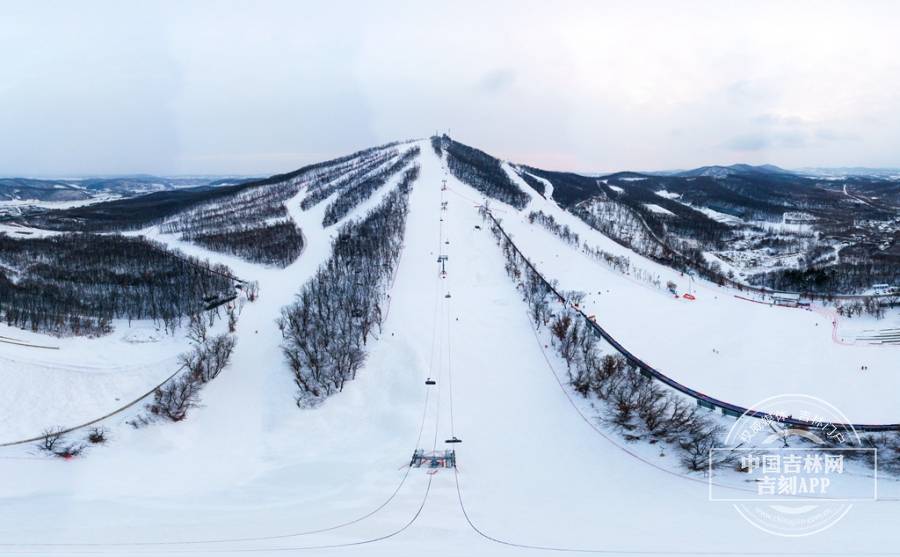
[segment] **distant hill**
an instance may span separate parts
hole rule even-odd
[[[88,199],[92,196],[82,189],[64,181],[30,179],[26,178],[0,178],[0,201],[7,200],[69,201]]]
[[[796,175],[792,172],[773,165],[767,164],[762,165],[734,164],[729,166],[714,165],[710,166],[705,166],[690,170],[677,172],[671,175],[687,177],[698,177],[703,176],[707,177],[720,178],[736,175]]]
[[[87,200],[102,194],[120,197],[131,197],[136,195],[190,188],[241,184],[256,178],[240,177],[205,176],[167,177],[140,174],[138,175],[78,178],[44,179],[24,178],[18,177],[0,178],[0,201],[6,200],[56,202]]]

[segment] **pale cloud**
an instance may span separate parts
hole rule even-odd
[[[516,74],[513,70],[505,69],[497,69],[486,73],[478,80],[478,88],[485,92],[493,94],[499,93],[508,90],[513,84],[516,78]]]
[[[788,150],[821,148],[832,142],[856,141],[859,137],[852,133],[838,131],[824,127],[824,122],[810,119],[800,115],[765,113],[752,118],[751,123],[756,126],[753,131],[735,136],[724,142],[724,146],[737,152],[752,152],[768,150]]]
[[[130,172],[183,173],[275,173],[381,142],[444,131],[499,156],[530,164],[585,171],[595,170],[676,168],[740,161],[790,166],[900,165],[895,147],[900,141],[900,38],[892,26],[900,17],[900,4],[889,2],[664,2],[544,2],[512,1],[443,3],[403,2],[103,2],[7,5],[0,23],[0,174],[52,174]]]

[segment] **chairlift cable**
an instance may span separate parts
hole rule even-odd
[[[432,482],[434,476],[429,476],[424,495],[416,511],[408,521],[396,530],[380,536],[350,542],[304,546],[276,547],[225,548],[205,549],[168,549],[155,552],[167,554],[226,553],[248,553],[296,551],[330,549],[360,546],[380,542],[395,537],[412,526],[421,514],[427,501]],[[191,542],[153,542],[149,543],[91,544],[8,544],[4,546],[76,546],[111,547],[116,546],[159,545],[178,545]],[[69,551],[65,552],[70,555],[79,554],[110,554],[105,551],[95,549],[93,550]],[[36,554],[32,551],[6,551],[5,554]],[[269,539],[277,538],[249,538],[245,541]],[[231,540],[216,540],[220,541],[233,541]]]
[[[370,512],[348,521],[331,526],[317,529],[278,535],[202,539],[198,540],[170,541],[120,542],[30,543],[0,543],[0,547],[138,547],[192,545],[267,541],[312,535],[332,531],[356,524],[374,515],[383,509],[394,500],[410,475],[411,468],[407,468],[396,488],[387,499]],[[426,389],[426,395],[416,443],[417,448],[423,434],[429,403],[429,390]],[[418,516],[424,506],[424,498],[422,504],[411,522],[396,532],[375,540],[379,541],[393,536],[405,530]],[[332,546],[321,546],[291,549],[307,549],[359,545],[363,543],[371,543],[371,541],[364,541]],[[253,551],[257,549],[248,548],[241,550],[221,550],[224,551]],[[169,550],[164,553],[180,553],[188,551],[175,551]],[[426,492],[426,497],[431,484],[430,477]],[[202,549],[203,552],[219,552],[214,550]],[[274,552],[284,548],[272,548]],[[78,553],[96,553],[94,552],[74,552]]]
[[[727,555],[751,557],[761,557],[787,554],[804,557],[827,556],[840,557],[847,554],[841,551],[831,552],[798,552],[792,551],[788,552],[715,550],[674,550],[670,549],[654,550],[599,548],[577,548],[519,543],[495,537],[480,529],[472,520],[464,504],[459,483],[459,471],[455,468],[454,473],[458,501],[466,522],[473,531],[485,539],[501,545],[523,549],[569,553],[605,554],[618,555],[677,555],[692,556],[696,555],[709,556]],[[900,553],[888,551],[884,552],[872,551],[868,552],[857,552],[856,555],[884,556],[900,555]]]

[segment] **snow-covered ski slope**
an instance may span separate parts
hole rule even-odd
[[[703,476],[688,476],[654,452],[602,434],[583,419],[555,378],[562,365],[534,334],[515,286],[505,273],[500,252],[476,209],[484,201],[476,191],[448,175],[426,141],[418,158],[422,173],[411,193],[405,244],[393,286],[386,324],[358,378],[315,410],[299,410],[294,403],[295,388],[279,349],[278,312],[327,257],[335,227],[321,228],[323,204],[304,212],[298,208],[303,193],[287,202],[290,214],[305,233],[305,252],[284,270],[250,264],[159,235],[159,240],[230,265],[238,276],[260,281],[260,300],[245,307],[238,324],[238,343],[231,366],[204,389],[201,404],[184,422],[140,429],[114,428],[109,446],[75,460],[32,459],[24,452],[0,452],[0,554],[68,555],[72,554],[145,555],[197,554],[324,555],[548,555],[553,550],[582,550],[609,555],[888,554],[900,540],[894,524],[900,510],[898,501],[858,504],[839,525],[817,536],[797,540],[771,537],[750,526],[726,503],[711,503]],[[492,202],[495,213],[548,274],[570,289],[564,261],[580,258],[544,230],[525,224],[515,210]],[[458,472],[406,468],[414,449],[447,449],[444,439],[457,434]],[[636,308],[670,304],[667,295],[636,285]],[[632,281],[596,267],[582,269],[615,289],[625,290]],[[646,333],[646,318],[635,319],[631,333],[598,310],[598,318],[618,335]],[[690,385],[712,393],[729,380],[710,373]],[[888,479],[879,487],[883,498],[898,498],[900,487]],[[772,323],[800,311],[763,307]],[[437,256],[447,254],[448,277],[440,279]],[[372,198],[347,217],[359,218],[378,201]],[[727,321],[738,335],[746,327],[739,321]],[[630,337],[622,341],[643,356]],[[651,353],[647,360],[669,369]],[[707,297],[699,287],[697,303]],[[691,352],[680,346],[677,357]]]
[[[817,305],[809,309],[790,308],[748,301],[749,294],[697,280],[640,256],[607,238],[573,215],[534,194],[530,205],[521,212],[496,213],[506,231],[545,276],[558,280],[562,289],[582,291],[587,295],[581,308],[597,317],[599,323],[631,352],[678,382],[716,398],[748,408],[769,397],[785,393],[803,393],[827,400],[842,410],[854,423],[897,423],[900,419],[896,406],[900,396],[900,374],[900,347],[853,343],[856,329],[876,323],[873,318],[860,317],[844,321],[831,310]],[[659,289],[631,274],[626,277],[576,247],[565,243],[541,226],[529,224],[525,215],[534,210],[544,211],[576,232],[585,243],[613,254],[628,256],[632,265],[661,280]],[[697,298],[693,301],[674,296],[664,287],[669,279],[677,284],[680,295],[689,291]],[[888,319],[898,320],[897,313]]]
[[[177,354],[187,349],[187,341],[182,337],[172,337],[144,322],[130,327],[125,322],[116,322],[117,330],[110,336],[99,338],[57,338],[0,325],[0,438],[0,444],[38,436],[46,429],[58,426],[67,427],[85,423],[121,407],[151,390],[178,368]]]

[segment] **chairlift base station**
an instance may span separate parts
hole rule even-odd
[[[427,452],[423,449],[417,449],[414,453],[410,462],[410,467],[419,468],[456,468],[456,456],[454,450],[450,450]]]

